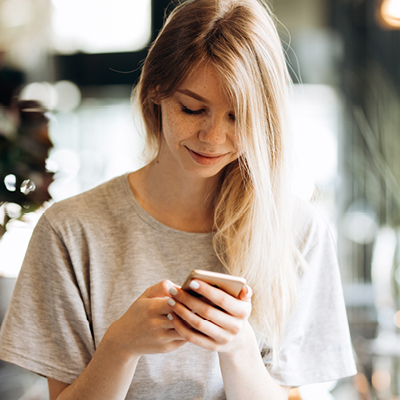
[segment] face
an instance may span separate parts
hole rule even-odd
[[[164,163],[164,168],[170,168],[176,172],[195,177],[209,178],[218,176],[224,167],[239,157],[235,134],[235,117],[233,109],[224,92],[222,82],[216,70],[212,65],[204,63],[200,65],[171,97],[160,101],[162,120],[162,128],[163,140],[160,150],[159,161]]]

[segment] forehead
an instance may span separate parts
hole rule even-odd
[[[231,103],[228,99],[227,92],[228,94],[226,82],[216,68],[209,62],[202,62],[196,66],[177,90],[182,92],[189,91],[196,93],[198,96],[208,100],[213,100],[217,102]]]

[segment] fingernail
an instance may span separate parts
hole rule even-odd
[[[189,285],[190,288],[193,289],[198,289],[200,286],[198,282],[196,281],[191,281]]]
[[[171,297],[167,302],[172,308],[176,303]]]
[[[247,291],[247,297],[250,298],[251,298],[253,293],[252,294],[252,290],[250,286],[246,285]]]
[[[174,296],[177,295],[178,291],[175,287],[172,287],[169,289],[169,293]]]
[[[168,314],[167,316],[169,320],[173,320],[173,318],[172,314]]]

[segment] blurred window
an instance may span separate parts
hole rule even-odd
[[[151,36],[151,0],[115,0],[111,1],[105,0],[52,0],[53,7],[52,28],[53,48],[61,54],[72,54],[77,52],[92,53],[110,53],[136,51],[142,49],[149,43]]]

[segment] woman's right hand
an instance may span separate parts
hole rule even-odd
[[[165,280],[147,289],[129,308],[124,315],[110,326],[96,350],[89,364],[79,377],[71,385],[52,379],[48,378],[49,384],[50,399],[69,400],[80,398],[101,400],[118,399],[125,399],[134,375],[139,358],[144,354],[165,353],[174,351],[187,342],[175,330],[172,323],[167,316],[171,309],[167,302],[170,295],[168,290],[172,287],[180,288],[169,281]]]
[[[174,329],[172,321],[169,320],[167,316],[170,312],[170,308],[167,303],[168,299],[171,295],[169,291],[171,287],[179,287],[167,279],[155,285],[150,287],[134,302],[123,316],[111,325],[106,335],[110,339],[126,354],[128,358],[145,354],[166,353],[174,351],[185,344],[186,340]]]

